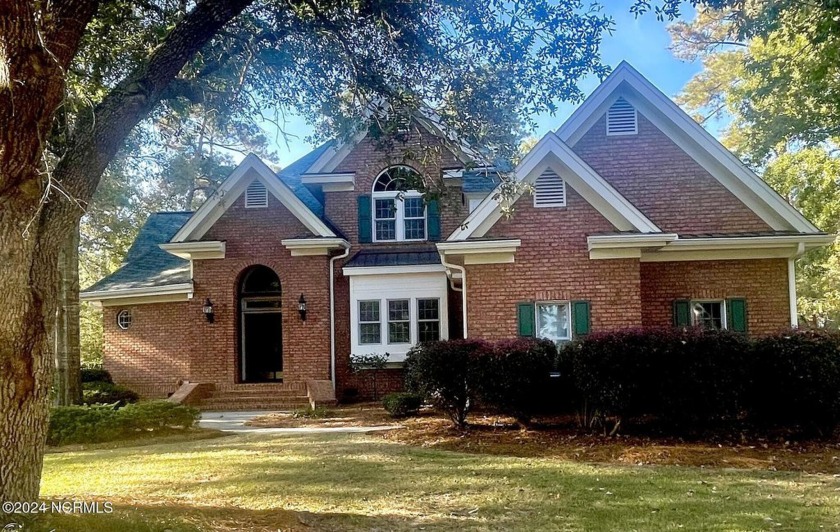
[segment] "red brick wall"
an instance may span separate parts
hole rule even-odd
[[[604,115],[573,147],[574,151],[625,197],[664,231],[687,234],[694,233],[723,232],[768,231],[770,227],[647,119],[639,113],[638,135],[606,136]]]
[[[591,233],[616,230],[609,222],[571,188],[567,187],[568,202],[565,208],[534,208],[531,195],[523,196],[516,204],[514,217],[500,220],[488,233],[488,237],[519,238],[522,242],[513,264],[467,265],[468,336],[492,339],[509,338],[518,335],[516,306],[518,302],[540,300],[590,300],[592,329],[599,330],[638,325],[641,319],[638,259],[602,260],[589,260],[586,237]]]
[[[284,378],[285,382],[299,382],[306,379],[326,379],[330,378],[329,357],[329,291],[328,258],[324,256],[293,257],[281,243],[281,239],[310,235],[304,225],[270,194],[267,209],[246,209],[242,198],[238,199],[205,235],[203,240],[226,240],[226,258],[219,260],[203,260],[194,262],[195,306],[194,315],[203,320],[200,307],[207,297],[213,301],[216,316],[215,323],[200,323],[200,344],[192,353],[191,380],[224,384],[236,382],[239,378],[238,340],[239,336],[238,285],[242,272],[250,266],[263,265],[272,268],[280,278],[282,294],[283,352]],[[297,309],[298,299],[303,293],[307,302],[307,320],[302,322]]]
[[[762,259],[758,260],[737,260],[641,263],[642,324],[646,326],[670,326],[673,322],[672,307],[674,299],[711,299],[746,298],[747,304],[748,332],[752,334],[767,334],[790,327],[790,316],[786,259]]]
[[[193,345],[194,321],[189,319],[190,306],[187,302],[167,303],[103,307],[104,331],[104,368],[109,371],[116,382],[132,389],[144,397],[165,397],[176,390],[180,380],[187,379],[189,373],[190,351]],[[132,312],[132,324],[127,330],[120,329],[116,322],[116,316],[123,308]]]
[[[399,154],[386,153],[377,145],[376,141],[366,138],[355,147],[335,170],[337,172],[355,172],[355,192],[325,192],[325,215],[342,230],[351,242],[355,250],[359,249],[358,244],[357,196],[364,194],[370,194],[376,177],[388,167],[397,164],[407,164],[429,179],[429,183],[436,186],[440,183],[442,168],[462,167],[460,161],[434,137],[426,133],[422,134],[412,131],[412,136],[406,143],[396,143],[395,148],[404,149],[417,154],[420,160],[410,160],[406,162]],[[441,238],[444,239],[461,224],[468,214],[468,207],[463,200],[460,188],[449,186],[440,196],[441,224]],[[394,245],[394,243],[384,243],[380,245]],[[366,244],[366,248],[377,244]]]

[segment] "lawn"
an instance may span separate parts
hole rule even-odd
[[[52,453],[46,459],[42,492],[43,498],[112,501],[117,509],[111,516],[55,518],[38,526],[54,526],[61,530],[298,530],[391,530],[424,528],[450,530],[478,529],[583,530],[832,530],[840,528],[840,485],[834,475],[668,466],[636,466],[582,463],[555,458],[492,456],[422,448],[390,441],[375,435],[282,436],[253,434],[133,447]]]

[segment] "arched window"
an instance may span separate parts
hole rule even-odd
[[[245,273],[242,279],[240,292],[242,296],[276,295],[280,295],[281,291],[280,280],[276,273],[271,269],[265,266],[254,266]]]
[[[374,182],[372,194],[374,229],[373,233],[374,241],[419,241],[427,239],[426,216],[426,207],[421,194],[416,190],[406,190],[411,183],[420,181],[420,175],[414,170],[405,166],[398,166],[387,169],[380,174]]]

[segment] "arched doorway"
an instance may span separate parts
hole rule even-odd
[[[283,371],[282,346],[282,319],[281,286],[279,277],[273,270],[265,266],[253,266],[242,274],[239,287],[240,331],[240,377],[242,382],[271,382],[282,381]]]

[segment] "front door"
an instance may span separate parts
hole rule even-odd
[[[282,381],[283,370],[282,347],[282,314],[278,311],[252,311],[244,310],[242,314],[242,362],[241,373],[243,382],[261,382]]]

